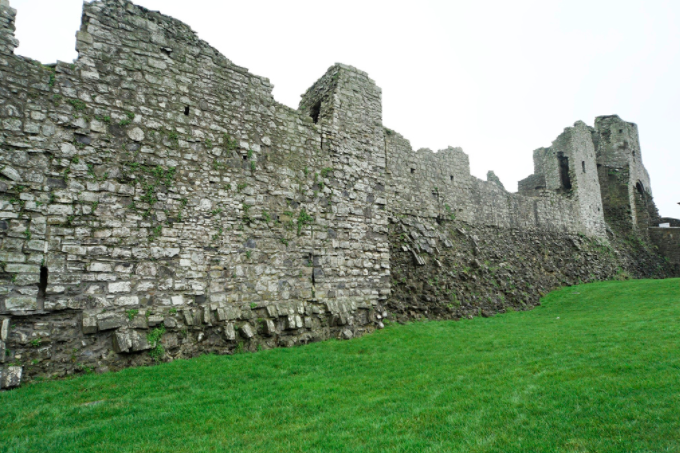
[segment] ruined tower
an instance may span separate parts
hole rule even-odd
[[[655,226],[659,216],[653,200],[649,174],[643,165],[637,125],[633,123],[624,121],[616,115],[597,117],[592,137],[597,149],[597,165],[600,182],[601,195],[607,223],[623,232],[633,232],[646,237],[648,227]]]

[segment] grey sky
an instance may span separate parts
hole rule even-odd
[[[659,0],[477,1],[345,1],[260,0],[236,1],[199,0],[136,0],[137,4],[179,18],[232,61],[272,80],[276,100],[296,108],[300,95],[335,62],[342,62],[366,71],[383,90],[383,123],[407,137],[415,148],[442,149],[449,145],[462,147],[470,156],[472,173],[484,179],[487,170],[494,170],[509,190],[516,190],[516,182],[533,172],[532,150],[550,144],[564,128],[581,119],[592,126],[595,116],[615,113],[639,126],[644,164],[650,172],[655,199],[662,215],[680,217],[679,171],[680,155],[674,133],[680,124],[680,2]],[[75,31],[79,28],[82,0],[9,0],[18,11],[17,36],[21,43],[16,53],[48,63],[75,59]]]

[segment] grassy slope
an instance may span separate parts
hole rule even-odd
[[[228,357],[209,356],[146,368],[33,385],[0,394],[0,451],[185,451],[194,453],[208,451],[309,451],[596,452],[680,452],[680,279],[597,283],[567,288],[551,293],[536,310],[468,321],[419,323],[393,327],[349,342],[330,342]]]

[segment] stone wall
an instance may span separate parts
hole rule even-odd
[[[82,27],[77,33],[77,61],[46,66],[15,54],[14,11],[2,0],[0,14],[0,387],[14,387],[22,380],[63,376],[91,370],[102,372],[211,352],[226,353],[293,345],[333,338],[349,339],[381,327],[384,316],[402,319],[444,313],[453,318],[534,306],[542,293],[559,285],[624,275],[669,276],[671,268],[642,243],[636,253],[605,228],[595,157],[597,146],[592,129],[579,122],[535,155],[537,173],[520,184],[522,194],[509,194],[491,171],[485,182],[470,175],[468,156],[459,149],[413,151],[406,139],[382,125],[381,91],[365,72],[337,63],[305,92],[297,111],[275,102],[270,82],[234,64],[204,42],[184,23],[121,0],[102,0],[84,4]],[[573,181],[570,190],[556,182],[565,172]],[[443,282],[445,291],[423,284],[432,278]],[[564,171],[559,166],[562,155],[571,158]],[[625,165],[620,172],[642,171]]]
[[[656,245],[661,254],[673,265],[680,270],[680,225],[662,228],[656,227],[649,228],[649,234],[651,242]]]
[[[13,55],[8,47],[2,55],[2,172],[0,216],[2,277],[0,312],[13,318],[2,361],[28,366],[24,375],[62,375],[86,368],[105,370],[151,361],[150,356],[127,353],[151,350],[161,354],[152,332],[167,331],[162,337],[166,357],[190,356],[201,351],[289,345],[336,336],[350,337],[379,325],[373,316],[389,293],[389,263],[384,192],[384,160],[379,89],[360,71],[338,64],[315,86],[326,84],[326,102],[339,107],[317,125],[306,112],[293,110],[273,101],[269,80],[251,74],[227,60],[178,21],[123,1],[111,0],[85,4],[82,27],[77,36],[78,61],[50,67]],[[13,10],[3,7],[4,16],[13,18]]]
[[[598,171],[600,175],[603,201],[608,223],[622,231],[629,231],[646,237],[648,227],[653,225],[659,215],[653,202],[650,178],[642,162],[637,124],[624,121],[616,115],[597,117],[593,131],[593,140],[596,147]]]
[[[459,148],[450,148],[434,153],[426,148],[413,152],[408,141],[396,132],[386,130],[387,156],[388,210],[395,215],[405,215],[444,219],[457,219],[471,224],[495,226],[506,228],[544,229],[587,233],[587,229],[582,221],[578,204],[572,199],[554,191],[545,190],[535,197],[509,193],[495,181],[483,181],[470,175],[468,156]]]

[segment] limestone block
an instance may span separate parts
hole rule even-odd
[[[120,353],[124,353],[129,352],[133,345],[132,341],[132,337],[128,331],[123,331],[119,330],[114,333],[113,338],[113,348],[115,352]]]
[[[123,281],[119,282],[113,282],[108,284],[108,289],[110,293],[130,292],[131,288],[131,282],[127,281]]]
[[[94,42],[92,35],[90,33],[83,31],[78,31],[76,35],[78,41],[81,42],[89,44],[93,44]]]
[[[202,323],[212,326],[212,318],[210,309],[207,305],[206,307],[203,307],[199,314],[201,315],[202,319],[201,318]]]
[[[224,331],[224,335],[226,340],[230,341],[234,341],[236,337],[235,334],[234,324],[233,323],[229,323],[225,326]]]
[[[185,323],[189,326],[192,326],[196,324],[195,321],[194,315],[190,309],[185,309],[187,310],[183,310],[183,314]]]
[[[12,167],[8,166],[6,166],[0,170],[0,174],[1,174],[14,181],[21,181],[21,176],[17,170]]]
[[[233,320],[240,319],[242,315],[242,313],[240,309],[236,307],[225,307],[226,315],[227,320]]]
[[[118,328],[125,324],[125,319],[123,314],[117,313],[104,313],[97,316],[97,323],[99,330],[108,330]]]
[[[265,327],[265,333],[270,336],[276,334],[276,328],[275,324],[271,319],[267,319],[266,321],[265,319],[264,329]]]
[[[137,352],[152,349],[152,345],[148,341],[146,334],[139,332],[135,330],[130,331],[131,345],[132,351]]]
[[[11,263],[5,265],[5,271],[9,273],[25,273],[36,274],[40,272],[40,267],[36,265],[18,264]]]
[[[10,318],[0,318],[0,340],[2,341],[6,341],[8,335],[10,322]]]
[[[164,317],[159,315],[152,315],[148,317],[148,323],[149,327],[153,327],[158,325],[162,323],[164,321]]]
[[[302,328],[304,324],[300,316],[298,315],[288,315],[286,319],[286,327],[288,330],[292,330],[300,328]]]
[[[19,386],[21,382],[23,367],[17,366],[10,366],[5,369],[0,377],[0,388],[4,388],[7,389],[11,388],[15,388]]]
[[[244,325],[240,327],[240,331],[243,336],[247,339],[253,338],[254,334],[252,328],[249,323],[245,323]]]
[[[93,334],[97,332],[97,322],[96,318],[92,317],[85,316],[84,318],[83,316],[83,333],[86,334]]]
[[[116,302],[115,302],[117,306],[134,306],[139,305],[139,300],[138,296],[120,296],[116,298]]]
[[[171,296],[171,301],[172,305],[178,306],[180,305],[184,305],[184,299],[182,295]]]
[[[130,322],[130,327],[137,329],[148,329],[148,322],[147,317],[140,312],[138,315],[133,318]]]
[[[275,318],[279,316],[278,313],[277,306],[273,304],[269,305],[267,305],[266,308],[268,316],[272,318]]]
[[[112,266],[110,263],[94,262],[93,262],[88,265],[88,271],[93,272],[112,272]]]
[[[8,297],[5,301],[5,306],[7,310],[12,311],[18,311],[37,310],[37,297],[19,296],[15,296],[13,297]]]
[[[286,329],[289,330],[293,330],[297,328],[294,315],[288,315],[286,318]]]

